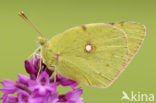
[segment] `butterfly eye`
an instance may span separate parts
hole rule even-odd
[[[44,37],[40,36],[38,37],[38,41],[40,45],[44,45],[46,41],[46,39]]]

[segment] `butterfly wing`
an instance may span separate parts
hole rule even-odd
[[[109,86],[112,82],[120,73],[124,68],[127,62],[128,53],[127,40],[125,33],[117,28],[114,27],[110,25],[104,24],[86,24],[86,25],[75,27],[63,32],[63,33],[59,34],[54,37],[48,42],[46,47],[43,48],[43,52],[42,53],[45,63],[50,66],[51,65],[56,65],[56,72],[66,77],[76,81],[82,84],[91,86],[100,87],[105,87]]]
[[[125,31],[126,34],[128,39],[128,45],[129,53],[128,62],[130,62],[136,54],[141,46],[145,37],[146,33],[146,29],[144,25],[134,22],[115,22],[113,23],[109,23],[112,25]]]

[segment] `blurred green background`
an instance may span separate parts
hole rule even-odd
[[[17,78],[17,73],[26,74],[24,67],[24,61],[38,46],[36,40],[38,34],[16,14],[20,11],[24,11],[27,15],[40,30],[44,35],[45,37],[49,39],[56,34],[74,26],[91,23],[104,23],[116,21],[134,21],[139,22],[146,25],[147,29],[147,35],[143,44],[139,52],[133,60],[119,78],[109,87],[104,89],[89,87],[82,86],[84,91],[83,96],[85,102],[90,103],[121,103],[122,91],[126,91],[129,95],[131,91],[145,93],[151,93],[156,95],[156,45],[156,1],[152,0],[0,0],[0,78],[7,78],[15,81]]]

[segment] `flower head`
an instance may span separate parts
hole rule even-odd
[[[25,60],[25,68],[30,77],[20,74],[18,74],[18,80],[15,82],[12,81],[7,79],[1,79],[4,81],[0,81],[0,82],[3,86],[4,87],[0,89],[1,92],[3,92],[3,96],[0,99],[1,101],[2,99],[3,103],[84,103],[82,98],[80,97],[82,93],[82,89],[81,88],[77,88],[75,87],[79,84],[78,83],[72,80],[62,76],[58,74],[55,76],[51,77],[54,71],[49,69],[48,68],[41,60],[39,57],[35,56],[31,61],[27,60]],[[59,85],[64,86],[69,86],[73,89],[72,90],[64,94],[59,94],[59,92],[57,89],[57,88]],[[38,75],[39,69],[41,66],[41,71]],[[15,97],[14,93],[18,94]],[[56,81],[54,80],[55,78],[56,80]]]

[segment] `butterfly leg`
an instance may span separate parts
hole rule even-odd
[[[31,58],[33,55],[33,66],[35,62],[35,59],[34,59],[37,52],[40,51],[40,47],[36,49],[28,58]]]
[[[33,55],[33,66],[35,63],[35,56],[38,51],[40,51],[41,48],[39,47],[27,58],[31,58]],[[42,60],[40,56],[39,67],[39,69],[37,74],[37,78],[35,79],[37,79],[40,73],[42,64]],[[41,54],[40,55],[41,57]]]
[[[54,82],[56,82],[56,77],[57,73],[56,70],[56,66],[54,65],[52,65],[50,66],[52,70],[54,70],[53,74]]]
[[[38,77],[41,71],[42,65],[42,58],[40,58],[39,65],[39,69],[37,74],[37,78],[35,79],[38,79]]]
[[[27,59],[31,58],[33,56],[39,51],[40,51],[41,48],[39,47],[36,49],[35,50],[30,56],[29,55]]]
[[[56,66],[54,66],[54,82],[56,82],[56,73],[57,75],[56,70]]]

